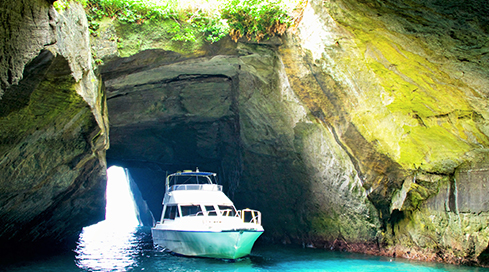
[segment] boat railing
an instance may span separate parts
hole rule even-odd
[[[233,217],[236,216],[235,210],[233,209],[222,209],[224,210],[220,210],[221,216],[229,217]]]
[[[222,185],[210,184],[181,184],[177,185],[173,185],[169,188],[169,192],[173,191],[182,190],[194,190],[213,191],[222,191],[223,188]]]
[[[257,210],[254,210],[247,208],[239,211],[238,210],[238,215],[242,220],[245,223],[252,223],[256,224],[261,225],[261,212]]]

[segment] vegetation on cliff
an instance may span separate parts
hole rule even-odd
[[[292,9],[287,7],[297,7],[296,0],[292,0],[287,2],[272,0],[263,1],[259,0],[225,0],[203,1],[181,1],[169,0],[165,1],[151,0],[144,1],[140,0],[79,0],[86,8],[91,30],[93,34],[99,27],[98,21],[105,17],[116,19],[121,23],[140,24],[157,21],[163,23],[171,23],[171,28],[165,30],[172,34],[172,40],[188,42],[194,42],[202,37],[209,42],[215,42],[228,35],[236,41],[244,35],[249,41],[253,38],[259,41],[275,35],[282,35],[293,23]],[[67,0],[58,0],[54,4],[57,9],[64,9],[69,7]]]

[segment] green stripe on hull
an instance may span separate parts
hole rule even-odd
[[[152,231],[154,243],[167,249],[175,253],[186,256],[193,256],[228,259],[237,259],[249,255],[255,242],[263,232],[259,231],[238,231],[216,232],[179,231],[154,229]]]

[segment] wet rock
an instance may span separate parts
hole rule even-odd
[[[158,188],[162,183],[166,172],[198,167],[202,170],[218,172],[225,189],[239,207],[257,208],[269,216],[262,217],[270,240],[285,239],[298,243],[303,240],[335,239],[339,234],[352,241],[375,241],[379,224],[375,209],[366,199],[366,194],[347,155],[335,142],[334,135],[315,118],[308,117],[308,112],[289,84],[281,59],[274,46],[249,43],[224,43],[219,50],[208,52],[199,57],[192,57],[160,49],[145,50],[126,58],[107,60],[100,70],[106,86],[111,124],[111,147],[106,155],[110,163],[132,167],[131,172],[141,188]],[[142,190],[143,198],[153,201],[149,205],[156,215],[160,209],[161,189],[149,192]],[[151,174],[149,168],[160,174]],[[224,56],[214,52],[227,52]]]

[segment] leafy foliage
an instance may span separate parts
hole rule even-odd
[[[163,5],[158,2],[139,0],[88,0],[87,7],[87,11],[96,19],[101,19],[101,17],[105,17],[116,18],[122,22],[133,23],[140,23],[145,20],[177,18],[177,13],[175,7],[171,2],[167,2]]]
[[[273,36],[277,34],[281,35],[292,25],[292,18],[287,13],[284,7],[280,5],[280,1],[269,0],[265,1],[259,0],[232,0],[227,2],[222,13],[222,18],[227,19],[229,25],[231,30],[230,33],[232,39],[236,41],[244,35],[250,40],[254,35],[257,41],[259,41],[267,36]]]
[[[81,3],[84,6],[86,6],[88,0],[57,0],[53,2],[53,4],[54,8],[59,12],[60,12],[69,8],[69,2],[72,1]]]
[[[210,15],[207,13],[200,11],[196,13],[191,17],[191,25],[204,35],[206,40],[207,41],[212,43],[217,41],[229,34],[229,28],[226,22],[219,17],[214,14]]]
[[[292,18],[278,0],[216,0],[215,7],[223,6],[222,10],[217,8],[211,9],[205,8],[211,0],[206,0],[202,5],[183,6],[176,0],[82,0],[87,2],[86,6],[91,32],[95,33],[98,28],[97,21],[104,17],[114,18],[123,23],[140,24],[150,20],[170,20],[174,23],[169,33],[173,36],[172,40],[179,41],[195,41],[200,34],[209,42],[215,42],[228,35],[235,41],[244,36],[250,39],[254,38],[258,41],[271,36],[283,34],[292,24]]]

